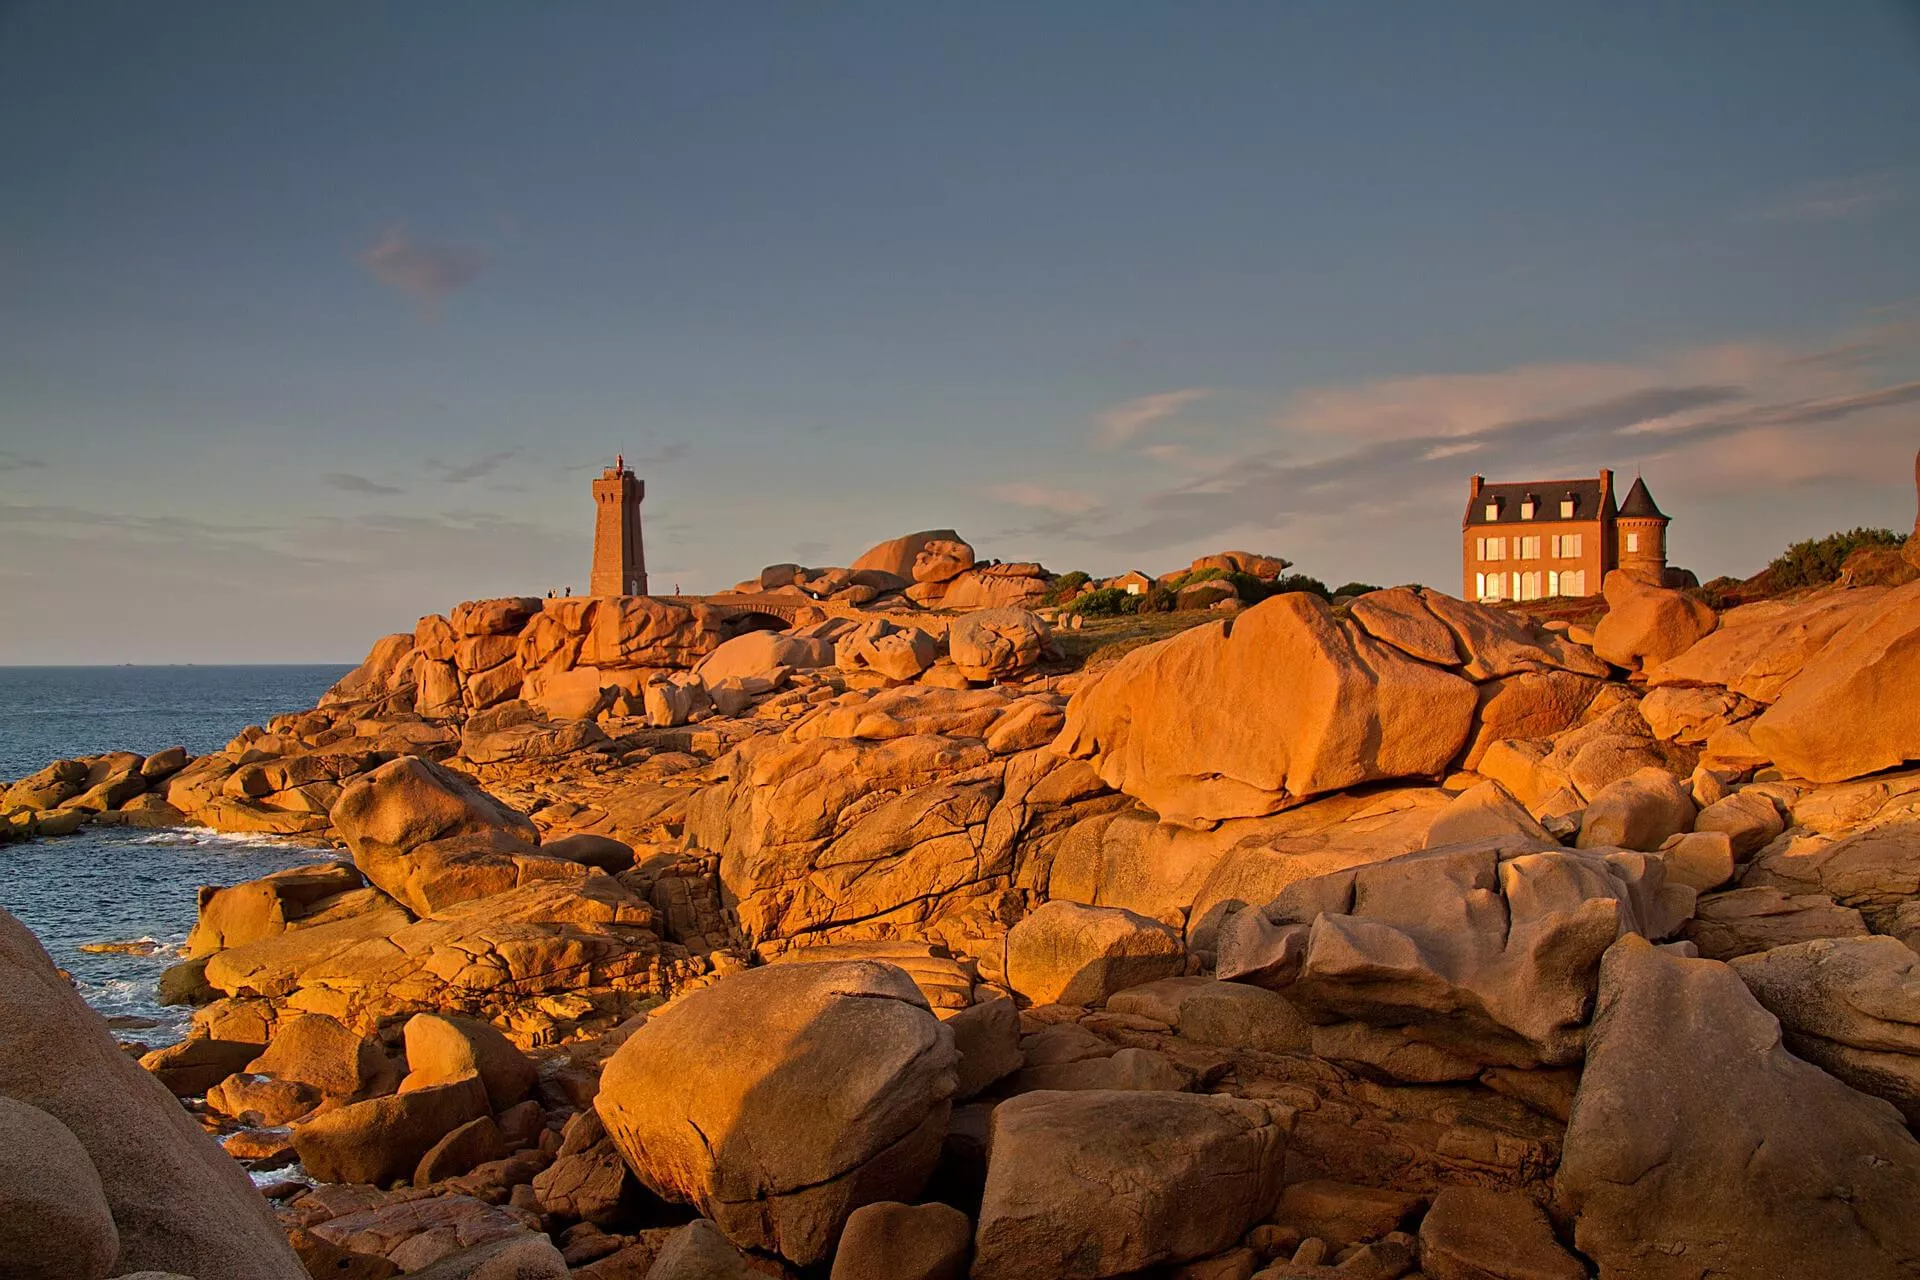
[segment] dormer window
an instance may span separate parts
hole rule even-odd
[[[1497,521],[1499,517],[1499,502],[1495,500],[1487,503],[1485,509],[1485,519],[1488,521]]]
[[[1525,520],[1530,520],[1534,518],[1537,504],[1535,499],[1530,495],[1522,501],[1520,508],[1520,519]]]
[[[1570,519],[1574,518],[1576,507],[1575,497],[1567,496],[1560,501],[1560,519]]]

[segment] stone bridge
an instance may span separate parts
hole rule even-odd
[[[668,596],[662,598],[681,605],[705,604],[720,613],[725,627],[731,635],[754,630],[783,630],[823,620],[829,617],[863,618],[870,616],[855,605],[817,600],[784,593],[757,593],[702,596]]]

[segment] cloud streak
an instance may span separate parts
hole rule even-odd
[[[21,455],[11,450],[0,449],[0,473],[17,471],[46,469],[47,464],[40,460]]]
[[[1834,446],[1819,433],[1849,419],[1920,403],[1920,382],[1907,382],[1840,395],[1761,401],[1739,384],[1651,385],[1547,412],[1498,420],[1466,433],[1423,433],[1367,442],[1347,450],[1303,459],[1292,449],[1276,448],[1251,453],[1194,481],[1148,494],[1139,505],[1146,519],[1100,538],[1101,543],[1121,550],[1144,550],[1297,520],[1400,511],[1444,493],[1450,505],[1469,471],[1481,470],[1497,479],[1591,475],[1599,466],[1665,459],[1701,473],[1711,459],[1723,477],[1746,484],[1783,485],[1820,477],[1852,463],[1822,459]],[[1756,477],[1734,461],[1744,455],[1768,458],[1768,470]]]
[[[356,256],[359,263],[378,283],[428,306],[436,306],[446,297],[473,282],[489,263],[489,257],[483,250],[450,244],[436,244],[415,240],[403,225],[390,228]]]
[[[401,488],[376,482],[355,473],[325,473],[322,477],[322,482],[333,488],[348,492],[372,495],[397,495],[405,492]]]
[[[426,464],[428,470],[444,483],[453,484],[465,484],[492,474],[502,466],[520,455],[523,451],[519,446],[489,454],[472,462],[459,465],[450,465],[438,459],[429,459]]]
[[[1786,223],[1822,223],[1866,218],[1885,210],[1900,202],[1901,192],[1895,173],[1875,172],[1806,184],[1776,202],[1760,207],[1753,216],[1759,221]]]
[[[1017,506],[1066,514],[1081,515],[1100,509],[1101,502],[1095,495],[1079,490],[1052,487],[1026,482],[1009,482],[992,486],[987,491],[988,495],[998,501]]]
[[[1191,405],[1213,394],[1209,388],[1187,388],[1139,397],[1109,408],[1096,417],[1096,441],[1107,448],[1129,443],[1151,427],[1175,417]]]

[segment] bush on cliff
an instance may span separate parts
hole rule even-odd
[[[1785,552],[1770,563],[1766,572],[1774,590],[1787,590],[1829,584],[1839,579],[1842,565],[1850,554],[1864,547],[1897,549],[1903,545],[1905,536],[1889,529],[1858,527],[1850,530],[1792,544]]]
[[[1156,584],[1146,593],[1138,598],[1137,613],[1144,614],[1173,612],[1177,602],[1177,593],[1171,586],[1164,584]]]
[[[1073,602],[1072,607],[1074,611],[1086,616],[1111,617],[1136,612],[1135,598],[1120,587],[1105,587],[1088,593]]]
[[[1061,575],[1053,580],[1042,603],[1049,605],[1063,605],[1075,599],[1091,580],[1087,572],[1075,570]]]
[[[1325,599],[1330,599],[1332,594],[1324,582],[1311,576],[1303,574],[1289,574],[1279,579],[1270,586],[1269,594],[1282,594],[1296,592],[1305,592],[1318,595]]]

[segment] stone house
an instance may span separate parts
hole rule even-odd
[[[1623,500],[1615,500],[1612,470],[1603,470],[1594,478],[1489,484],[1481,474],[1472,477],[1463,525],[1463,598],[1486,602],[1584,596],[1598,592],[1605,574],[1618,567],[1656,585],[1667,577],[1667,516],[1658,508],[1643,480],[1637,477]]]

